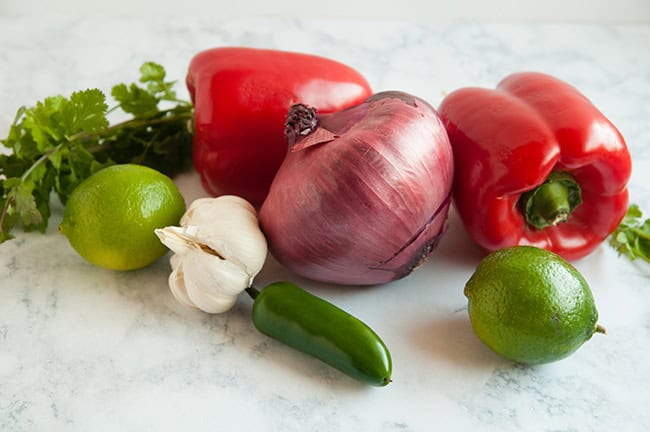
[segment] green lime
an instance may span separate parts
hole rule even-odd
[[[167,248],[160,242],[154,232],[154,229],[177,224],[185,211],[185,202],[177,187],[170,178],[155,170],[139,165],[126,164],[112,166],[98,171],[75,188],[67,201],[62,222],[59,229],[68,239],[71,245],[84,259],[97,266],[114,270],[130,270],[144,267],[155,261],[167,252]]]
[[[497,354],[520,363],[533,364],[547,363],[565,358],[574,352],[596,332],[605,332],[597,323],[598,316],[591,290],[583,277],[576,268],[554,253],[543,249],[527,246],[517,246],[496,251],[484,258],[465,286],[465,294],[468,299],[468,310],[473,329],[479,338]]]

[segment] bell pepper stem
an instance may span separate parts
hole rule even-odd
[[[542,229],[562,223],[567,221],[573,211],[582,201],[580,187],[573,177],[569,173],[558,171],[553,171],[546,180],[546,181],[534,189],[521,195],[519,202],[520,207],[527,223],[535,229]]]

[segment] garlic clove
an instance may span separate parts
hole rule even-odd
[[[171,256],[170,263],[172,267],[172,271],[169,277],[168,282],[171,291],[175,299],[182,304],[189,307],[196,308],[196,307],[189,297],[185,288],[184,276],[183,261],[180,254]]]
[[[211,198],[200,198],[193,201],[188,208],[185,213],[180,220],[180,225],[183,226],[190,225],[189,220],[194,220],[195,225],[199,223],[206,224],[210,224],[212,219],[211,219],[209,210],[205,210],[212,206],[211,202],[215,199]]]
[[[153,230],[162,243],[175,253],[180,255],[188,253],[194,247],[195,241],[192,235],[187,232],[187,230],[182,227],[170,226]]]
[[[199,226],[193,227],[196,238],[203,239],[203,247],[212,251],[225,260],[233,263],[241,268],[252,277],[256,276],[262,268],[265,262],[267,255],[267,244],[263,235],[259,229],[251,230],[246,230],[225,224],[216,224],[208,226]],[[239,218],[240,224],[245,222],[243,218]]]
[[[198,308],[209,313],[218,313],[225,312],[233,306],[239,294],[251,284],[252,278],[237,265],[206,253],[197,253],[185,256],[183,261],[184,275],[184,286],[190,300]]]
[[[229,220],[232,214],[236,214],[249,213],[255,216],[256,212],[253,206],[247,201],[237,196],[231,195],[225,195],[215,198],[199,198],[192,202],[180,221],[180,226],[195,225],[214,225],[216,221],[225,222],[237,223],[237,221]]]

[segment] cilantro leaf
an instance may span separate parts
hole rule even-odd
[[[12,189],[10,195],[14,202],[15,211],[16,211],[25,226],[33,226],[42,223],[43,217],[37,208],[36,201],[33,195],[34,184],[30,182],[21,182],[18,186]]]
[[[31,137],[31,141],[36,144],[36,148],[30,148],[30,153],[37,152],[43,152],[55,146],[63,137],[62,125],[57,120],[57,114],[66,101],[63,96],[56,96],[52,97],[48,97],[42,101],[37,102],[36,106],[26,110],[21,123],[16,126],[24,133]]]
[[[642,259],[650,263],[650,219],[642,220],[643,214],[637,204],[631,204],[625,216],[620,224],[610,236],[609,244],[621,255],[627,255],[631,260]]]
[[[128,86],[125,84],[119,84],[113,87],[111,94],[119,103],[122,110],[137,117],[146,117],[156,113],[159,99],[145,90],[135,84]]]
[[[140,82],[144,83],[152,81],[155,82],[162,82],[166,75],[164,68],[160,65],[153,62],[145,62],[140,68],[141,77],[140,78]]]
[[[82,91],[73,92],[69,100],[65,100],[59,109],[61,128],[68,135],[82,132],[91,133],[106,128],[109,124],[106,114],[108,109],[105,94],[98,89],[89,89]]]
[[[176,101],[176,94],[173,90],[173,86],[175,85],[175,81],[168,82],[164,81],[166,73],[163,67],[153,62],[148,62],[143,64],[140,70],[141,75],[140,82],[147,84],[147,90],[152,94],[156,95],[161,100]]]
[[[156,114],[158,111],[158,104],[163,101],[183,102],[176,99],[176,94],[173,90],[176,81],[165,82],[166,73],[163,67],[153,62],[145,62],[140,69],[140,77],[139,82],[145,84],[145,88],[134,83],[129,85],[123,84],[118,84],[112,88],[111,95],[117,100],[121,109],[126,112],[132,114],[137,118],[146,118]]]

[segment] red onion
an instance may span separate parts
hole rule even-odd
[[[291,148],[272,183],[269,193],[261,208],[259,218],[273,256],[288,269],[307,278],[340,284],[359,285],[379,284],[404,277],[424,261],[437,245],[445,230],[453,176],[453,156],[448,137],[435,109],[419,98],[402,92],[382,92],[371,97],[361,104],[339,112],[319,115],[314,109],[300,104],[290,107],[285,134]]]

